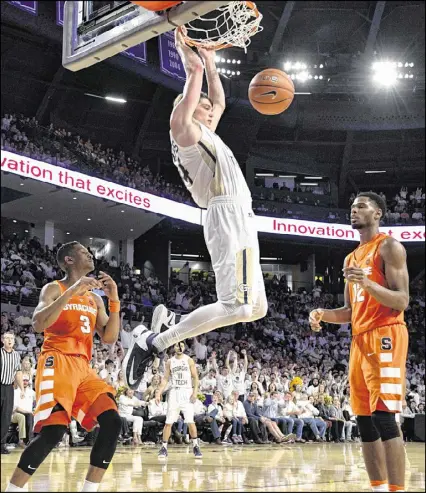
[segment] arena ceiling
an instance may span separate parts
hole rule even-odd
[[[365,1],[286,1],[258,1],[258,6],[264,15],[263,32],[255,36],[246,56],[241,50],[228,50],[223,56],[241,58],[241,76],[230,80],[223,76],[228,106],[218,132],[233,150],[242,165],[266,169],[272,164],[274,169],[305,172],[320,171],[338,185],[342,201],[350,191],[378,185],[383,188],[401,183],[414,186],[424,182],[425,134],[424,104],[425,34],[424,1]],[[26,14],[5,2],[1,2],[1,66],[2,84],[1,97],[3,111],[36,115],[40,122],[70,129],[94,140],[138,156],[151,164],[169,166],[168,177],[178,182],[178,174],[172,169],[169,149],[168,126],[171,104],[183,84],[159,73],[157,39],[148,41],[148,66],[142,66],[120,55],[77,73],[63,69],[61,63],[62,28],[55,24],[55,2],[40,1],[37,18]],[[295,88],[312,94],[297,96],[288,111],[277,117],[260,116],[250,108],[247,98],[247,86],[252,76],[260,70],[272,66],[283,68],[287,60],[323,65],[326,80],[306,83]],[[384,58],[414,62],[413,77],[394,90],[384,90],[371,83],[371,60]],[[87,96],[86,93],[97,94],[115,93],[124,96],[128,102],[121,106]],[[375,183],[365,171],[374,169],[386,170]]]

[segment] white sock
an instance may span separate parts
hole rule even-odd
[[[373,492],[389,492],[389,488],[387,483],[386,483],[379,485],[375,486],[371,486]]]
[[[199,446],[198,445],[198,438],[194,438],[193,440],[192,438],[193,443],[193,447]]]
[[[168,445],[168,442],[166,441],[164,442],[163,440],[162,445],[163,447],[167,449]]]
[[[84,492],[97,492],[99,487],[100,483],[95,483],[85,480],[83,487],[81,491]]]
[[[218,328],[234,324],[242,315],[241,310],[245,310],[244,306],[240,306],[230,313],[226,309],[222,303],[217,302],[206,306],[199,307],[178,323],[155,337],[153,344],[160,352],[180,341],[206,333]]]
[[[19,487],[9,482],[5,490],[5,492],[14,492],[25,491],[25,487]]]

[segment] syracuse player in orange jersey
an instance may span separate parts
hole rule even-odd
[[[334,324],[351,323],[353,337],[350,356],[349,377],[351,405],[356,415],[361,438],[365,464],[373,491],[404,491],[405,479],[405,449],[395,415],[401,412],[405,391],[405,369],[408,346],[408,334],[404,319],[404,312],[409,302],[409,280],[404,247],[395,239],[379,232],[379,224],[386,211],[386,204],[380,196],[372,192],[358,194],[352,205],[351,212],[351,224],[360,234],[360,244],[345,260],[343,272],[346,279],[345,294],[345,306],[335,310],[315,309],[310,314],[311,329],[319,332],[321,321]]]
[[[113,344],[117,341],[120,325],[120,305],[116,284],[110,276],[102,272],[98,278],[85,277],[94,269],[93,258],[89,251],[78,242],[70,242],[61,246],[57,253],[58,264],[66,274],[64,279],[47,284],[41,291],[40,300],[33,317],[33,327],[37,333],[44,332],[44,340],[36,376],[36,406],[34,420],[34,430],[40,434],[23,452],[6,491],[23,491],[23,487],[64,434],[73,415],[88,432],[99,423],[99,433],[91,452],[90,465],[82,491],[97,491],[100,482],[114,455],[121,426],[121,422],[114,397],[115,389],[102,381],[90,366],[94,331],[97,331],[104,343]],[[109,299],[109,318],[101,297],[89,290],[101,288]]]

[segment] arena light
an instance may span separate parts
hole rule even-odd
[[[107,100],[113,102],[123,104],[128,102],[125,99],[121,98],[119,98],[111,96],[105,96],[105,100]]]
[[[279,259],[275,257],[261,257],[260,261],[261,260],[275,260],[275,261]]]
[[[386,173],[386,170],[369,170],[365,171],[365,174],[375,174]]]
[[[287,71],[291,69],[292,67],[292,63],[288,61],[284,64],[284,70]]]
[[[272,173],[256,173],[256,175],[254,176],[261,177],[272,177],[275,175]]]
[[[279,175],[280,178],[297,178],[297,176],[295,175]]]
[[[373,80],[380,85],[387,87],[394,85],[397,81],[398,75],[396,68],[392,63],[383,63],[376,68],[374,73]]]
[[[323,178],[324,177],[318,176],[305,176],[304,179],[309,180],[319,180]]]
[[[308,72],[304,71],[305,72],[300,72],[298,75],[298,80],[302,82],[305,82],[308,78],[309,75]]]
[[[318,186],[318,183],[314,182],[301,182],[300,185],[303,186]]]

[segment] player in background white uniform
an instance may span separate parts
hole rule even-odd
[[[173,357],[168,360],[166,364],[164,376],[155,397],[156,404],[159,405],[161,396],[169,381],[171,379],[170,389],[167,404],[167,413],[165,425],[163,431],[163,443],[158,455],[159,458],[166,458],[168,455],[167,447],[171,432],[172,425],[176,422],[181,411],[183,413],[185,421],[188,425],[189,434],[193,442],[193,448],[194,456],[198,458],[202,457],[198,442],[197,433],[197,429],[194,420],[194,404],[197,398],[199,382],[198,373],[193,359],[184,354],[185,345],[182,341],[175,344],[174,349],[175,353]]]
[[[252,207],[251,194],[243,174],[232,152],[215,132],[217,126],[225,108],[225,97],[221,81],[215,66],[215,52],[204,49],[198,49],[199,56],[184,43],[178,28],[175,33],[175,43],[182,60],[187,77],[183,93],[175,101],[170,123],[171,127],[170,133],[173,159],[185,185],[198,205],[207,209],[204,234],[216,279],[217,302],[197,309],[171,328],[167,308],[162,305],[156,308],[153,317],[152,332],[141,327],[134,330],[133,335],[141,334],[133,342],[124,361],[125,377],[131,389],[138,382],[155,353],[161,352],[177,342],[194,337],[218,328],[242,322],[250,322],[265,317],[268,308],[260,262],[260,256],[256,222]],[[207,77],[208,95],[201,92],[205,67]],[[162,331],[163,323],[168,330]]]

